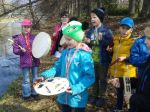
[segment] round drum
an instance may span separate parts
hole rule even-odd
[[[32,48],[32,53],[35,58],[40,58],[47,55],[51,47],[51,39],[49,34],[44,32],[41,32],[38,34],[37,35],[33,41]]]
[[[49,78],[44,81],[39,83],[34,86],[35,91],[39,94],[48,96],[51,95],[56,95],[66,91],[68,89],[69,85],[69,83],[67,79],[66,78],[56,77],[54,78]]]

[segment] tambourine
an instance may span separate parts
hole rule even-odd
[[[34,40],[33,39],[32,49],[32,53],[35,58],[40,58],[47,55],[50,50],[51,46],[51,39],[49,34],[44,32],[41,32],[37,35],[36,36]]]
[[[66,78],[56,77],[54,78],[49,78],[44,81],[39,83],[34,86],[35,91],[39,94],[42,95],[48,96],[52,95],[56,95],[64,92],[69,88],[69,83],[67,79]]]

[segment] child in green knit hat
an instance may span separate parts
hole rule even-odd
[[[82,30],[82,25],[80,22],[76,21],[70,21],[67,26],[65,26],[62,30],[64,36],[63,37],[65,41],[64,41],[67,46],[67,48],[62,51],[62,54],[58,61],[57,61],[51,69],[47,70],[41,74],[42,77],[47,78],[54,76],[60,77],[64,77],[68,79],[70,86],[65,92],[58,95],[57,100],[58,103],[61,111],[64,112],[85,112],[86,104],[87,106],[88,94],[88,88],[93,84],[95,80],[94,67],[92,58],[91,53],[91,49],[86,45],[82,43],[82,41],[84,37],[84,33]]]

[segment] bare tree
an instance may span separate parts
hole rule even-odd
[[[103,7],[103,0],[97,0],[97,7]]]
[[[144,0],[142,9],[141,13],[141,17],[145,17],[149,18],[150,16],[150,0]]]
[[[0,17],[4,16],[15,11],[24,7],[28,6],[30,3],[25,3],[27,4],[23,4],[19,6],[6,11],[7,12],[5,12],[1,14],[0,13]],[[38,2],[42,0],[34,0],[36,1],[32,1],[31,4],[37,3]]]
[[[129,0],[129,11],[130,15],[134,15],[135,13],[135,5],[136,7],[135,3],[136,5],[136,0]]]
[[[40,27],[39,22],[36,22],[38,19],[36,16],[32,7],[32,2],[33,1],[29,0],[29,10],[33,20],[33,27],[37,29],[38,28]]]
[[[138,17],[140,15],[143,5],[143,0],[129,0],[129,13],[131,16]]]
[[[80,0],[77,1],[78,7],[77,13],[78,12],[77,14],[79,18],[80,16],[80,8],[81,10]]]
[[[5,14],[6,11],[4,3],[4,0],[0,1],[2,2],[3,11]]]

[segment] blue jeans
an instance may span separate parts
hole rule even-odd
[[[25,67],[27,68],[22,68],[23,78],[22,86],[23,92],[22,90],[23,97],[29,97],[32,93],[32,95],[36,95],[37,94],[34,89],[31,89],[30,80],[30,75],[29,77],[30,70],[31,68],[32,74],[32,84],[38,77],[38,67]]]

